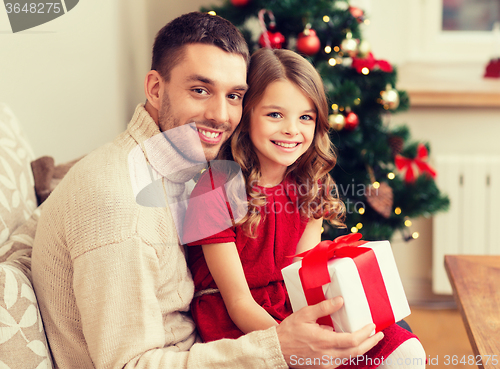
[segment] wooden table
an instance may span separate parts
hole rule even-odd
[[[445,265],[454,293],[455,299],[463,319],[466,330],[474,353],[478,359],[483,358],[482,364],[477,362],[479,368],[500,368],[500,256],[484,255],[445,255]],[[446,339],[446,332],[443,332],[443,339]],[[488,363],[486,356],[490,355]]]

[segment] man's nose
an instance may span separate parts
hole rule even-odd
[[[225,96],[214,96],[210,101],[207,107],[207,110],[205,114],[206,119],[211,121],[216,124],[223,124],[229,121],[229,111],[228,102]]]

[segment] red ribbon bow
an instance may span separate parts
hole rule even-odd
[[[322,241],[312,249],[294,256],[303,257],[302,266],[299,270],[300,279],[308,305],[313,305],[325,300],[322,286],[331,282],[327,264],[330,259],[348,257],[353,260],[357,268],[370,309],[371,315],[377,331],[381,330],[395,322],[394,316],[376,257],[372,249],[360,246],[368,242],[360,239],[363,237],[360,233],[352,233],[348,235],[338,237],[333,241]],[[318,319],[316,323],[333,327],[333,323],[329,315]]]
[[[391,64],[385,60],[377,59],[374,58],[373,53],[369,52],[367,56],[363,58],[355,57],[353,59],[352,66],[358,73],[362,73],[363,68],[367,68],[371,71],[378,67],[378,68],[384,72],[388,72],[389,73],[393,71]]]
[[[405,180],[408,183],[413,183],[416,179],[414,168],[415,165],[421,173],[426,173],[433,178],[437,175],[436,171],[425,161],[428,159],[428,150],[423,144],[419,144],[417,148],[417,157],[414,159],[407,158],[400,155],[396,155],[395,159],[395,163],[398,170],[402,171],[406,169]]]

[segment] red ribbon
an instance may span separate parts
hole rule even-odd
[[[412,183],[416,180],[416,176],[414,170],[414,165],[419,169],[421,173],[426,173],[433,178],[437,175],[436,171],[426,162],[428,158],[428,150],[423,144],[419,144],[417,148],[417,157],[414,159],[407,158],[400,155],[396,155],[395,159],[395,163],[398,170],[402,171],[406,169],[405,182]]]
[[[327,264],[330,259],[349,257],[355,262],[369,306],[373,322],[375,323],[377,332],[394,323],[395,320],[380,269],[372,248],[358,247],[368,242],[360,240],[362,236],[360,233],[352,233],[348,235],[338,237],[333,241],[322,241],[312,249],[294,256],[303,257],[302,266],[299,270],[300,279],[308,305],[313,305],[325,300],[322,286],[331,282]],[[322,325],[334,326],[330,316],[318,318],[317,323]]]
[[[393,71],[391,64],[385,60],[379,60],[374,58],[373,53],[370,52],[366,57],[362,58],[354,57],[351,65],[358,73],[362,73],[363,68],[367,68],[371,71],[377,67],[384,72],[388,72],[389,73]]]

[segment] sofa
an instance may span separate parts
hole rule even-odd
[[[53,368],[49,350],[38,306],[32,285],[30,269],[31,263],[31,249],[40,210],[35,189],[35,181],[32,166],[35,159],[32,149],[15,115],[7,105],[0,103],[0,368],[4,369]]]

